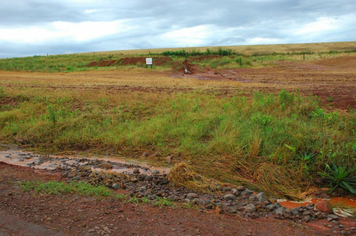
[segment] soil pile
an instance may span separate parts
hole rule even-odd
[[[127,57],[129,58],[124,58],[117,60],[113,60],[96,62],[96,61],[88,63],[86,66],[89,67],[96,67],[94,66],[103,67],[107,67],[117,65],[145,65],[146,63],[146,57]],[[172,60],[170,57],[156,57],[154,58],[153,59],[153,65],[160,66],[162,66],[173,61]]]
[[[182,62],[183,67],[182,69],[184,70],[184,74],[193,74],[197,72],[198,70],[198,68],[187,59]]]

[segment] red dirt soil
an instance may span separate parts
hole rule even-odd
[[[209,68],[201,69],[197,69],[193,64],[188,61],[187,64],[188,68],[191,68],[192,74],[184,74],[180,71],[173,77],[180,77],[193,78],[201,80],[231,81],[235,81],[242,84],[241,89],[249,88],[253,91],[259,91],[277,93],[283,89],[290,91],[294,91],[299,90],[301,94],[308,95],[312,94],[321,98],[321,102],[331,108],[335,108],[343,110],[356,109],[356,55],[342,57],[325,59],[313,61],[281,62],[277,65],[273,66],[258,68],[244,68],[222,69],[214,70]]]
[[[63,180],[59,175],[43,171],[39,172],[29,168],[19,167],[0,163],[0,235],[104,235],[323,235],[331,230],[325,227],[316,230],[289,222],[268,218],[261,220],[250,220],[228,215],[221,215],[214,213],[201,212],[197,210],[179,208],[160,208],[145,204],[138,205],[124,202],[114,199],[105,199],[99,200],[92,197],[81,197],[77,195],[53,195],[35,194],[31,192],[22,192],[17,181],[36,180],[42,181],[55,180]],[[19,223],[28,227],[27,231],[18,226]]]
[[[118,60],[114,60],[97,62],[96,61],[88,63],[86,66],[89,67],[96,67],[94,66],[103,67],[107,67],[115,65],[123,65],[121,66],[130,65],[138,65],[136,64],[145,65],[146,63],[146,57],[132,57],[128,58],[123,58]],[[170,62],[172,62],[172,59],[169,57],[154,57],[153,60],[153,65],[160,66],[164,65]]]

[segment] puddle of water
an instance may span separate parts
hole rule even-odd
[[[53,170],[59,167],[86,166],[90,167],[93,171],[108,172],[123,173],[128,174],[132,173],[135,168],[139,170],[141,174],[151,175],[153,171],[157,171],[161,174],[169,173],[169,168],[159,167],[154,167],[150,166],[145,163],[136,164],[136,163],[121,159],[117,158],[92,158],[78,157],[50,156],[45,158],[35,154],[28,152],[9,150],[5,151],[0,151],[0,161],[8,164],[20,166],[25,167],[32,167],[36,169]],[[110,168],[99,167],[103,164]],[[98,162],[94,161],[98,160]]]

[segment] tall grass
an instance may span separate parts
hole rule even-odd
[[[75,93],[64,95],[52,94],[40,96],[36,95],[26,95],[28,99],[18,99],[17,105],[0,113],[0,141],[12,143],[17,141],[34,147],[38,150],[62,151],[67,150],[85,150],[89,149],[104,152],[109,149],[118,155],[141,156],[142,151],[149,154],[148,161],[164,164],[165,156],[171,155],[177,160],[186,162],[198,172],[210,177],[229,182],[254,182],[254,187],[282,195],[296,197],[311,182],[318,172],[322,171],[326,163],[335,163],[341,166],[355,166],[356,148],[356,111],[351,111],[345,114],[324,111],[315,97],[304,97],[298,94],[282,91],[278,95],[257,93],[251,98],[242,97],[222,98],[197,92],[162,94],[156,96],[150,93],[114,94],[103,94],[86,99]],[[24,91],[9,92],[5,90],[2,96],[18,98]],[[286,183],[293,183],[293,187],[288,188]]]

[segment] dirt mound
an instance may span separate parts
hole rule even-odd
[[[198,68],[187,59],[182,62],[183,68],[185,74],[193,74],[197,72],[198,70]]]
[[[102,61],[98,62],[94,61],[87,64],[86,67],[96,67],[94,66],[103,67],[107,67],[117,65],[145,65],[146,63],[146,57],[132,57],[128,58],[124,58],[117,60]],[[172,60],[170,57],[156,57],[154,58],[153,59],[153,65],[160,66],[164,65],[173,61]]]
[[[89,63],[85,66],[88,67],[94,67],[98,65],[98,62],[94,61]]]
[[[146,57],[137,57],[133,58],[123,58],[118,60],[118,64],[121,65],[135,65],[140,64],[145,65],[146,63]],[[166,64],[172,61],[173,60],[169,57],[154,57],[156,58],[152,58],[153,62],[153,65],[161,66]]]
[[[107,67],[115,65],[118,62],[115,60],[110,60],[108,61],[104,61],[96,62],[96,61],[88,63],[86,66],[87,67]]]

